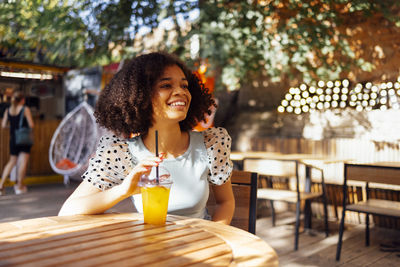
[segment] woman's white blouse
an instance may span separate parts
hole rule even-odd
[[[228,181],[231,175],[233,165],[230,159],[231,139],[227,132],[224,128],[219,127],[217,128],[210,128],[202,132],[190,132],[190,143],[186,152],[174,159],[164,159],[161,165],[168,169],[174,182],[171,189],[168,213],[193,217],[203,217],[208,196],[208,183],[216,185],[221,185]],[[88,169],[81,178],[92,184],[101,190],[105,190],[121,183],[135,165],[140,161],[147,157],[152,155],[143,144],[140,136],[130,139],[125,139],[119,138],[114,135],[110,135],[101,137],[95,156],[90,160]],[[139,194],[132,197],[137,210],[142,213],[141,195]]]

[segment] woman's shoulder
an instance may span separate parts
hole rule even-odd
[[[121,183],[136,163],[130,154],[128,144],[126,138],[120,137],[112,133],[108,133],[99,138],[98,146],[95,155],[90,160],[88,169],[82,176],[83,179],[88,181],[98,188],[102,190],[110,188],[117,184]]]
[[[212,127],[203,131],[204,140],[207,148],[218,143],[227,148],[230,148],[231,142],[231,138],[228,133],[226,129],[222,127]]]
[[[204,141],[206,148],[209,161],[208,163],[210,171],[208,178],[209,182],[215,185],[220,185],[224,183],[229,180],[233,167],[233,165],[230,159],[231,139],[226,129],[221,127],[213,127],[209,128],[202,132],[204,137]]]
[[[129,151],[128,146],[127,139],[123,137],[120,137],[112,133],[107,133],[102,136],[99,140],[97,149],[96,154],[97,157],[105,157],[103,156],[109,157],[110,154],[117,155],[125,154]]]

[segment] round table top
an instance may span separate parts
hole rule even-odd
[[[178,216],[168,215],[167,224],[159,226],[144,224],[142,214],[134,213],[110,213],[112,214],[92,215],[57,216],[10,222],[0,224],[0,265],[12,265],[21,264],[26,266],[75,265],[84,266],[95,265],[100,266],[115,263],[119,265],[140,266],[158,265],[165,266],[199,265],[234,266],[278,266],[278,259],[274,250],[266,243],[256,236],[237,228],[209,221]]]

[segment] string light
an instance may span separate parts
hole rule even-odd
[[[367,111],[375,109],[386,110],[390,108],[396,109],[400,109],[400,75],[396,81],[387,81],[376,84],[371,83],[373,82],[357,83],[352,88],[348,79],[325,82],[321,80],[317,82],[316,86],[309,86],[306,84],[302,84],[298,87],[290,87],[288,92],[285,95],[277,109],[281,113],[285,112],[298,114],[332,108],[336,109],[339,108],[343,109],[347,107],[355,108],[358,111]]]

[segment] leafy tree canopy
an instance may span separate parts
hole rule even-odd
[[[275,81],[285,77],[295,76],[307,82],[319,79],[335,79],[351,67],[357,67],[369,71],[373,69],[373,65],[356,56],[355,52],[349,44],[349,39],[342,25],[349,22],[354,17],[363,17],[382,16],[393,27],[400,27],[399,4],[397,0],[310,0],[306,1],[294,0],[250,0],[244,1],[210,0],[189,1],[155,0],[142,1],[126,0],[0,0],[0,53],[3,57],[54,65],[80,67],[110,63],[131,57],[138,53],[153,49],[164,49],[178,54],[193,64],[206,61],[214,75],[221,81],[220,88],[227,86],[233,90],[256,75],[264,75]],[[171,23],[161,31],[157,30],[166,20]],[[199,51],[192,46],[195,40],[199,41]],[[194,11],[198,11],[196,19],[188,19]],[[142,31],[145,24],[147,31]]]

